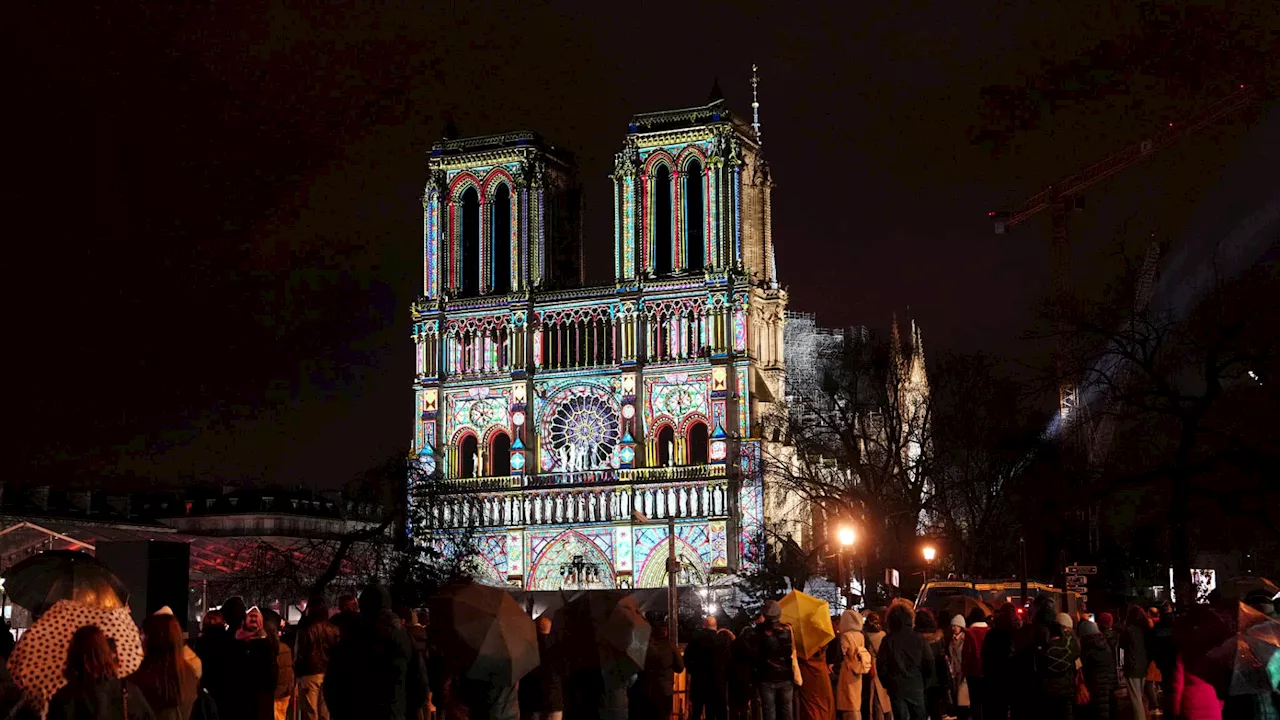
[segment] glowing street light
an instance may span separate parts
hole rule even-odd
[[[841,527],[837,532],[837,538],[840,544],[845,547],[850,547],[856,542],[856,531],[851,527],[845,526],[847,527]]]
[[[922,550],[923,557],[926,563],[931,563],[936,559],[937,553],[936,548],[930,545],[926,545]]]

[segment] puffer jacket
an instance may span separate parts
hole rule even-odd
[[[1072,698],[1075,694],[1076,661],[1079,656],[1076,643],[1069,637],[1062,634],[1036,646],[1034,650],[1035,670],[1043,696],[1058,698]]]
[[[298,633],[294,662],[294,669],[297,677],[326,674],[332,650],[340,638],[339,629],[329,620],[317,620],[309,623]]]
[[[1090,707],[1092,711],[1092,717],[1098,720],[1108,720],[1111,701],[1117,681],[1117,671],[1115,657],[1105,637],[1100,634],[1084,635],[1079,638],[1081,651],[1082,670],[1085,683],[1090,695]]]

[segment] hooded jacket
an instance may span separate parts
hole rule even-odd
[[[932,680],[935,673],[935,658],[927,640],[913,629],[911,611],[901,607],[891,607],[889,618],[890,630],[880,644],[876,660],[878,677],[892,699],[909,699],[922,706],[925,699],[925,681]]]
[[[872,661],[870,651],[866,646],[866,638],[862,632],[864,623],[862,615],[852,610],[845,610],[840,617],[839,649],[842,657],[836,690],[836,707],[838,711],[860,711],[862,696],[862,685],[869,672],[856,673],[854,670],[865,662],[869,665]]]

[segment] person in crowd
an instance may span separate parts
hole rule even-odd
[[[791,720],[793,714],[794,688],[794,646],[791,627],[781,621],[782,608],[776,601],[770,600],[765,603],[762,622],[755,627],[750,635],[753,664],[753,675],[759,691],[763,720]]]
[[[293,656],[288,644],[280,640],[281,627],[283,620],[280,615],[273,610],[269,609],[263,613],[263,629],[267,639],[275,649],[276,665],[277,670],[273,696],[275,720],[286,720],[289,706],[292,702],[295,680]]]
[[[946,641],[944,650],[947,662],[948,673],[945,677],[949,678],[953,713],[959,720],[966,720],[973,716],[969,680],[975,673],[980,662],[975,645],[968,632],[967,622],[962,615],[957,614],[952,618],[949,629],[950,634]]]
[[[914,617],[914,630],[928,643],[935,666],[925,680],[925,702],[929,720],[943,720],[944,712],[950,701],[950,684],[948,680],[950,673],[946,657],[946,642],[943,634],[937,623],[936,616],[927,608],[919,608]]]
[[[188,664],[193,671],[198,679],[202,676],[202,662],[193,648],[188,646],[185,641],[185,629],[180,625],[181,633],[184,639],[182,649],[183,655]],[[155,614],[173,616],[173,612],[171,608],[166,605],[157,610]]]
[[[753,656],[754,640],[754,628],[749,624],[734,638],[731,648],[728,677],[728,706],[730,720],[746,720],[753,717],[752,707],[759,708],[758,686],[754,677],[755,665]]]
[[[397,605],[394,611],[401,622],[424,666],[429,668],[429,646],[427,630],[426,626],[419,621],[419,613],[406,605]],[[430,691],[428,690],[427,704],[420,708],[409,708],[409,718],[425,717],[427,711],[426,707],[430,704]]]
[[[684,662],[688,672],[690,704],[690,720],[701,720],[705,713],[707,720],[717,717],[712,698],[714,687],[714,653],[717,631],[717,622],[715,616],[704,616],[701,627],[694,631],[692,638],[685,651]]]
[[[985,611],[975,607],[967,616],[968,643],[967,647],[972,653],[970,664],[966,666],[966,677],[970,702],[970,715],[975,720],[983,720],[987,694],[985,675],[982,663],[982,651],[986,636],[990,629]]]
[[[298,631],[294,653],[294,671],[297,687],[297,703],[300,720],[328,720],[329,716],[322,689],[331,653],[339,638],[339,631],[329,620],[329,607],[322,597],[310,602]]]
[[[801,681],[796,684],[794,692],[797,698],[798,720],[828,720],[833,717],[835,705],[833,690],[826,658],[826,644],[808,656],[798,656],[797,660]]]
[[[421,708],[427,700],[427,677],[424,663],[413,647],[411,640],[391,610],[390,594],[383,586],[371,585],[360,595],[358,621],[348,625],[331,654],[323,687],[325,701],[333,720],[405,720],[410,708]],[[491,716],[507,720],[507,714]]]
[[[232,649],[231,688],[226,700],[218,704],[220,716],[240,718],[247,720],[275,720],[275,698],[278,675],[276,644],[267,635],[261,610],[255,606],[245,612],[240,626],[235,635],[235,642]]]
[[[889,695],[893,717],[897,720],[923,720],[927,717],[926,706],[925,685],[935,674],[935,660],[929,641],[913,630],[915,618],[909,603],[896,601],[889,608],[887,617],[888,631],[880,645],[876,659],[877,672]]]
[[[1072,616],[1066,613],[1058,613],[1056,617],[1056,621],[1060,628],[1063,636],[1078,657],[1080,653],[1079,642],[1074,631],[1074,622]]]
[[[729,683],[734,643],[736,639],[734,633],[724,627],[717,630],[713,651],[710,697],[706,706],[708,720],[727,720],[729,716]]]
[[[87,625],[76,630],[71,639],[63,673],[67,684],[55,692],[49,703],[46,716],[47,720],[155,720],[155,716],[143,692],[132,682],[120,679],[118,658],[103,631],[94,625]]]
[[[1034,667],[1037,678],[1039,716],[1051,720],[1072,720],[1074,703],[1076,695],[1076,662],[1079,658],[1076,642],[1060,621],[1062,614],[1054,615],[1051,604],[1038,606],[1035,621],[1037,631],[1034,652]]]
[[[867,640],[864,631],[864,617],[854,610],[845,610],[840,616],[838,641],[841,657],[840,667],[836,685],[836,708],[839,720],[862,720],[863,692],[864,681],[874,666],[871,653],[867,647]]]
[[[1172,715],[1173,685],[1177,659],[1177,648],[1174,636],[1174,623],[1175,619],[1172,605],[1166,601],[1155,607],[1156,617],[1148,638],[1148,656],[1150,661],[1154,663],[1160,676],[1159,683],[1160,688],[1161,708],[1165,716]]]
[[[145,619],[142,629],[144,657],[140,667],[128,678],[147,699],[158,720],[189,720],[199,689],[199,677],[187,661],[181,625],[172,614],[156,614]]]
[[[1127,686],[1129,700],[1134,720],[1147,720],[1146,709],[1144,701],[1144,685],[1148,670],[1149,658],[1147,651],[1147,639],[1150,629],[1150,621],[1144,610],[1136,605],[1131,605],[1126,614],[1126,621],[1120,644],[1124,651],[1124,674]]]
[[[864,720],[883,720],[892,716],[892,712],[888,694],[879,678],[876,661],[882,641],[886,635],[883,626],[883,612],[878,610],[867,610],[864,615],[864,634],[866,638],[866,646],[871,653],[872,665],[868,681],[864,681],[864,700],[862,709]]]
[[[632,688],[630,709],[632,718],[660,720],[665,720],[673,714],[674,674],[684,671],[685,667],[679,650],[669,636],[667,622],[659,620],[653,626],[643,668]]]
[[[195,644],[196,654],[200,657],[203,667],[201,681],[202,686],[209,694],[222,715],[229,716],[230,709],[236,706],[232,696],[240,691],[234,686],[237,675],[235,633],[240,627],[245,615],[245,602],[237,595],[226,599],[218,609],[207,612],[202,620],[202,632]]]
[[[1015,690],[1013,661],[1016,638],[1021,625],[1020,618],[1014,605],[1007,603],[997,609],[992,626],[984,635],[980,652],[984,689],[983,713],[990,720],[1006,720],[1009,715],[1012,700]]]
[[[340,633],[345,632],[348,627],[358,625],[360,620],[360,607],[356,596],[350,594],[346,594],[339,597],[338,604],[338,613],[331,618],[331,622],[339,629]]]
[[[564,707],[563,690],[563,672],[562,659],[552,635],[552,620],[544,615],[536,620],[537,636],[540,664],[520,681],[519,698],[521,712],[530,720],[562,720]]]
[[[1079,624],[1078,640],[1080,649],[1081,669],[1085,685],[1089,694],[1089,703],[1085,708],[1076,708],[1085,716],[1084,720],[1110,720],[1112,704],[1111,700],[1114,695],[1118,674],[1115,656],[1107,640],[1095,623],[1086,619]]]

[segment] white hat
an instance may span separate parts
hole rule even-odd
[[[953,627],[966,628],[966,623],[965,619],[962,615],[958,614],[952,618],[950,625]]]
[[[1065,629],[1072,629],[1073,625],[1072,617],[1065,613],[1059,613],[1056,618],[1056,622]]]

